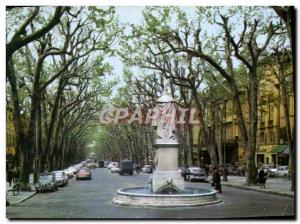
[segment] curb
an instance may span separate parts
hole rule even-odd
[[[280,192],[265,190],[257,189],[245,186],[236,185],[228,183],[224,183],[223,181],[222,185],[225,186],[237,188],[247,190],[259,192],[270,194],[278,195],[283,196],[294,198],[295,196],[291,194],[282,192]]]
[[[18,201],[14,203],[9,202],[10,204],[10,206],[14,206],[18,204],[23,202],[32,197],[37,193],[35,192],[33,192],[33,193],[29,195],[29,196]]]

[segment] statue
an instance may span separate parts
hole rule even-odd
[[[177,140],[176,131],[176,111],[175,102],[174,100],[171,96],[164,94],[157,100],[157,103],[154,109],[156,113],[156,115],[153,126],[155,127],[158,138],[160,139]]]
[[[157,103],[154,109],[156,114],[153,120],[153,125],[156,130],[157,137],[154,144],[156,148],[155,163],[156,167],[154,172],[152,176],[152,186],[153,192],[158,193],[163,193],[170,192],[168,193],[181,192],[184,188],[184,183],[180,173],[178,171],[178,147],[179,145],[177,137],[176,118],[176,111],[175,100],[169,95],[163,91],[162,96],[156,101]]]

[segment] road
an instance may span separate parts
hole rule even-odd
[[[105,168],[99,168],[92,171],[92,181],[76,181],[75,178],[69,180],[69,185],[53,193],[40,193],[18,205],[9,207],[6,209],[7,218],[38,219],[45,218],[49,219],[53,218],[60,219],[71,218],[76,219],[80,218],[105,219],[196,219],[233,218],[278,217],[287,216],[286,218],[294,215],[294,199],[287,197],[268,194],[227,187],[223,187],[223,193],[217,195],[224,201],[218,204],[205,206],[185,208],[140,208],[116,206],[111,201],[117,189],[125,187],[145,186],[150,174],[139,173],[132,176],[120,176],[117,174],[112,174]],[[211,188],[208,183],[187,183],[193,186]]]

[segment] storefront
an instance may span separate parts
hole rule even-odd
[[[289,150],[288,145],[278,145],[274,147],[273,147],[271,151],[272,157],[272,162],[273,164],[284,165],[288,165],[289,155]]]

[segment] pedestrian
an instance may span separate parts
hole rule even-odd
[[[206,163],[204,170],[205,168],[206,175],[208,178],[209,174],[209,167]]]
[[[13,180],[14,174],[12,169],[9,169],[7,173],[7,183],[8,181],[10,188]]]
[[[182,170],[182,174],[184,178],[184,181],[188,180],[187,179],[188,172],[189,170],[188,171],[189,166],[185,166],[184,170],[183,168]]]
[[[140,166],[141,165],[137,164],[135,166],[136,173],[139,173],[141,170]]]
[[[266,185],[266,176],[267,176],[264,170],[261,168],[258,174],[258,178],[261,188],[266,188],[265,183]]]
[[[216,191],[219,191],[217,192],[222,193],[221,186],[221,177],[219,172],[217,168],[215,167],[213,170],[213,181],[212,186],[214,186]]]

